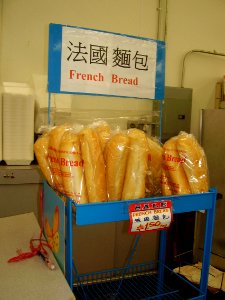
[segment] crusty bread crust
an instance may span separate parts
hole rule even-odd
[[[87,188],[89,202],[103,202],[107,200],[106,185],[106,177],[104,160],[101,146],[100,141],[98,135],[94,129],[90,128],[86,128],[80,132],[80,139],[81,143],[82,157],[84,161],[84,167],[85,177]]]
[[[81,153],[81,149],[80,144],[79,135],[69,130],[64,133],[61,140],[59,150],[59,155],[60,167],[63,181],[63,185],[64,193],[69,197],[79,204],[87,203],[88,199],[85,179],[84,174],[84,170],[83,166],[84,164]]]
[[[103,124],[105,125],[97,126],[95,129],[99,137],[100,142],[102,150],[103,154],[104,153],[105,147],[110,138],[111,132],[110,126],[107,124]]]
[[[37,139],[34,145],[34,151],[37,161],[42,172],[45,178],[51,187],[52,186],[54,189],[54,180],[53,175],[50,169],[48,158],[48,151],[49,139],[49,135],[46,133]]]
[[[192,134],[188,134],[182,131],[178,136],[177,141],[177,146],[178,152],[180,157],[186,161],[183,165],[185,173],[188,179],[192,194],[193,193],[208,192],[209,189],[208,174],[207,162],[205,154],[202,148]]]
[[[162,161],[163,149],[160,143],[148,137],[147,136],[148,146],[148,168],[146,178],[146,187],[148,194],[152,195],[156,195],[161,193],[161,185],[162,165]]]
[[[161,181],[162,195],[164,196],[168,196],[172,195],[171,186],[169,183],[169,176],[167,171],[163,169],[162,168]]]
[[[192,192],[191,191],[186,174],[183,167],[184,163],[184,160],[180,158],[177,149],[177,137],[174,137],[167,140],[163,146],[163,167],[166,172],[168,172],[169,177],[168,179],[168,183],[170,187],[172,194],[189,194]]]
[[[67,126],[63,125],[59,126],[57,126],[52,129],[49,134],[49,141],[48,154],[48,158],[51,170],[51,171],[53,175],[55,186],[56,189],[62,193],[64,193],[63,186],[62,176],[59,161],[59,157],[58,152],[61,139],[64,133],[68,128]]]
[[[148,158],[148,145],[146,137],[144,132],[140,130],[136,129],[132,129],[128,131],[128,135],[130,139],[129,155],[128,155],[126,172],[125,177],[124,185],[122,195],[122,200],[134,199],[141,198],[145,198],[145,183],[146,175],[148,164],[147,160]]]
[[[111,201],[117,200],[121,200],[124,181],[125,177],[129,147],[129,138],[126,134],[122,133],[118,133],[111,137],[106,146],[104,155],[106,164],[106,178],[107,186],[108,200]]]

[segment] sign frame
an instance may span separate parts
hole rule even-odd
[[[130,98],[153,100],[164,100],[165,74],[165,42],[152,39],[110,32],[104,31],[81,27],[75,26],[71,26],[51,23],[49,26],[49,38],[48,61],[48,92],[51,93],[74,94],[78,94],[113,97]],[[61,89],[62,71],[61,63],[62,55],[63,32],[63,28],[74,28],[93,32],[94,33],[99,33],[99,32],[132,39],[136,39],[138,42],[143,41],[148,41],[156,43],[156,57],[155,80],[155,88],[154,97],[140,97],[136,95],[124,95],[101,93],[91,93],[83,91],[81,92],[74,92],[63,90]]]

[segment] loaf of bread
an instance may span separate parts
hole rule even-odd
[[[186,175],[188,179],[192,194],[193,193],[208,192],[209,188],[208,175],[208,170],[206,157],[203,148],[199,144],[194,136],[185,132],[181,132],[177,138],[177,149],[180,157],[183,162],[184,160],[183,167]]]
[[[34,145],[34,152],[41,170],[48,183],[59,193],[65,194],[77,203],[99,202],[135,199],[158,195],[161,193],[165,196],[207,192],[209,188],[209,182],[207,160],[203,149],[192,134],[182,132],[177,136],[170,138],[163,146],[157,141],[146,136],[144,132],[135,128],[122,132],[112,133],[110,126],[105,122],[100,121],[87,127],[77,124],[72,127],[67,124],[55,127],[45,134],[38,138]]]
[[[136,129],[131,129],[127,132],[130,139],[130,144],[127,162],[127,166],[126,171],[124,183],[122,195],[122,200],[134,199],[141,198],[145,198],[145,182],[148,165],[148,144],[146,136],[144,132],[140,130]]]
[[[48,153],[49,137],[48,133],[45,133],[37,139],[34,145],[34,152],[39,166],[45,178],[51,187],[55,188],[53,175],[51,171],[48,159]]]
[[[161,184],[162,164],[162,159],[163,149],[160,143],[152,138],[147,137],[148,145],[148,168],[146,178],[146,186],[147,194],[150,196],[155,195],[159,195],[161,192]]]
[[[129,138],[127,134],[123,133],[118,133],[111,137],[111,138],[106,145],[104,156],[105,156],[106,168],[106,178],[108,198],[109,201],[121,200],[124,181],[125,177],[129,147]]]
[[[102,124],[96,127],[95,129],[99,137],[100,142],[102,150],[103,154],[104,152],[104,151],[106,144],[110,138],[111,132],[110,126],[106,123],[105,123],[103,124]]]
[[[58,151],[59,151],[59,147],[61,139],[66,130],[68,130],[68,126],[64,125],[60,125],[62,126],[57,126],[52,129],[49,134],[49,138],[48,157],[51,170],[51,171],[53,175],[55,187],[59,192],[64,193],[63,186],[62,176],[60,167]]]
[[[67,130],[62,136],[59,148],[59,156],[60,166],[63,183],[63,189],[65,194],[72,199],[78,204],[83,204],[88,202],[88,198],[84,173],[84,162],[82,158],[80,142],[79,135],[75,133],[71,130]]]
[[[86,128],[79,133],[80,137],[82,157],[84,161],[84,169],[85,177],[87,188],[89,202],[103,202],[107,200],[106,183],[106,178],[105,165],[101,146],[99,138],[97,132],[92,128]]]
[[[189,194],[192,192],[191,191],[185,171],[183,166],[185,162],[185,160],[181,158],[180,157],[177,150],[177,137],[173,137],[168,140],[168,142],[167,140],[163,146],[163,168],[167,173],[169,177],[167,182],[168,182],[172,194]]]
[[[171,186],[170,181],[169,183],[170,177],[169,179],[168,171],[164,170],[165,169],[162,169],[161,176],[161,187],[162,195],[164,196],[168,196],[172,195]]]

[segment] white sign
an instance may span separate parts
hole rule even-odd
[[[48,72],[48,89],[49,93],[60,93],[81,94],[102,95],[118,97],[125,97],[143,99],[164,100],[165,74],[165,42],[146,38],[131,36],[115,33],[58,24],[49,24],[49,30]]]
[[[61,91],[81,93],[102,94],[133,97],[134,96],[140,98],[155,98],[156,61],[157,45],[156,41],[133,38],[121,35],[112,34],[108,33],[73,27],[62,27],[62,45],[61,68]]]

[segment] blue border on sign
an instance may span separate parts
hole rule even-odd
[[[83,95],[102,96],[124,98],[130,98],[148,100],[164,100],[165,72],[165,42],[148,38],[141,37],[112,32],[81,27],[57,24],[50,23],[49,26],[49,40],[48,63],[48,92],[51,93],[74,94]],[[142,40],[153,41],[157,43],[157,52],[156,71],[155,94],[155,99],[148,98],[144,98],[127,96],[123,96],[108,94],[94,94],[90,93],[70,92],[60,91],[61,73],[61,64],[62,42],[62,27],[67,27],[76,28],[98,32],[108,33],[121,36]]]
[[[157,54],[156,69],[156,73],[155,92],[155,99],[158,100],[162,100],[164,99],[165,87],[165,43],[162,44],[162,42],[157,41]]]
[[[56,24],[50,24],[49,27],[49,42],[48,63],[48,91],[51,92],[60,93],[61,70],[61,63],[62,41],[62,25]]]

